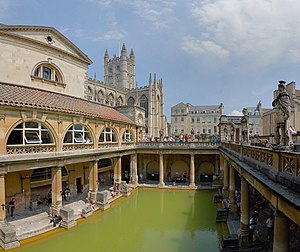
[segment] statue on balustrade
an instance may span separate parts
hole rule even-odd
[[[249,136],[248,121],[249,117],[248,114],[248,110],[247,108],[243,108],[243,112],[242,110],[243,116],[241,120],[241,124],[242,130],[241,129],[242,133],[241,131],[242,139],[242,143],[247,144],[249,143]]]
[[[285,81],[279,81],[278,90],[277,96],[272,103],[272,106],[276,109],[275,120],[275,143],[278,145],[282,145],[286,146],[288,143],[288,134],[289,122],[291,106],[290,97],[286,91],[286,88]]]

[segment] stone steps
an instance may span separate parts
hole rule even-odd
[[[10,225],[15,229],[17,238],[19,240],[21,240],[32,237],[37,235],[54,229],[58,227],[53,227],[53,226],[52,222],[51,224],[49,218],[48,213],[44,212],[39,214],[23,219],[12,221],[8,224]]]

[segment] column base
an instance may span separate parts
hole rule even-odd
[[[165,183],[163,182],[164,183],[159,183],[158,186],[161,187],[165,187]]]
[[[196,188],[196,187],[195,183],[190,183],[189,186],[191,188]]]

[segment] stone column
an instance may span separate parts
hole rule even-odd
[[[223,165],[224,169],[224,177],[223,188],[224,196],[227,197],[228,187],[228,164],[226,159],[224,157],[224,163],[223,161],[224,167]]]
[[[195,156],[196,155],[192,154],[190,156],[190,185],[188,186],[192,187],[195,187]]]
[[[163,166],[164,168],[163,161],[163,154],[159,154],[159,186],[163,186],[165,185],[164,180],[164,173]]]
[[[31,195],[31,191],[30,176],[31,174],[27,172],[21,172],[22,183],[23,193],[24,200],[25,206],[25,208],[30,208]]]
[[[234,199],[235,182],[235,170],[233,166],[231,164],[230,166],[229,183],[229,198],[231,205],[233,205]]]
[[[89,191],[92,192],[96,192],[98,189],[98,161],[93,161],[89,163]]]
[[[273,252],[288,252],[289,250],[289,232],[288,219],[283,214],[278,211],[275,213],[274,226],[273,246]]]
[[[130,165],[131,165],[130,170],[130,180],[131,184],[132,184],[136,185],[138,182],[137,165],[137,154],[132,154],[130,157],[131,160]]]
[[[248,231],[249,217],[249,197],[248,188],[249,186],[247,181],[242,177],[241,178],[241,214],[240,223],[240,227],[242,231]]]
[[[116,159],[115,157],[114,170],[114,183],[121,183],[121,157],[117,157]]]
[[[61,167],[55,167],[51,169],[52,173],[52,188],[51,186],[52,192],[52,215],[53,215],[57,214],[62,206],[62,176]]]
[[[91,203],[96,203],[96,196],[98,189],[98,161],[93,161],[89,163],[89,177],[88,175],[89,181],[89,188],[88,197]]]
[[[5,195],[5,174],[0,174],[0,223],[4,223],[6,216],[6,212],[5,203],[6,202]]]

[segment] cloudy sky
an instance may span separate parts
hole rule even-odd
[[[136,80],[139,86],[148,85],[149,72],[156,73],[158,78],[163,78],[165,98],[165,114],[170,115],[170,107],[180,102],[188,102],[194,105],[210,105],[223,103],[227,114],[241,110],[246,106],[255,106],[261,100],[263,107],[271,107],[273,89],[277,89],[278,80],[282,79],[288,82],[300,80],[300,0],[136,0],[46,0],[0,0],[0,23],[8,24],[37,25],[52,26],[61,32],[80,48],[93,62],[88,72],[91,78],[96,72],[98,80],[103,80],[103,56],[106,48],[110,55],[119,54],[120,44],[125,43],[128,51],[133,47],[136,58]],[[300,88],[296,83],[296,88]]]

